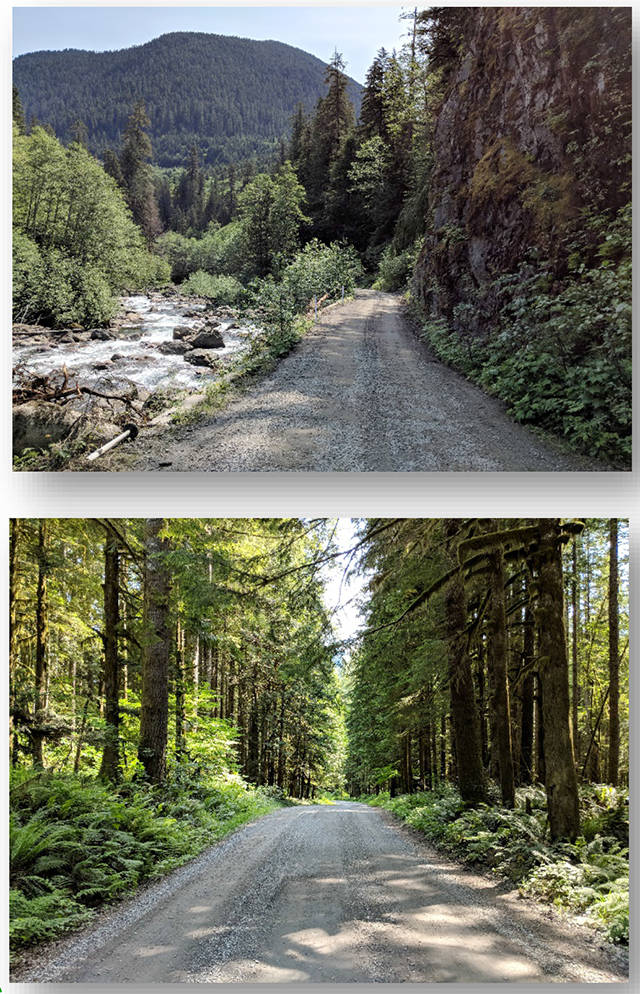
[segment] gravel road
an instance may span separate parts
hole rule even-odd
[[[188,427],[167,430],[155,438],[143,432],[137,442],[101,461],[99,470],[120,469],[182,471],[565,471],[604,469],[580,458],[555,449],[512,420],[500,404],[434,358],[406,321],[399,296],[369,290],[357,292],[354,299],[327,309],[307,337],[271,373],[219,413]]]
[[[518,898],[493,880],[473,873],[444,858],[384,812],[357,803],[343,802],[331,806],[319,805],[281,809],[249,825],[186,866],[101,917],[90,929],[33,956],[11,979],[22,982],[156,983],[161,982],[493,982],[510,981],[625,982],[625,955],[602,942],[588,929],[560,919],[557,913]]]

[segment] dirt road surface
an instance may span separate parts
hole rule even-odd
[[[444,858],[384,812],[355,802],[281,809],[249,825],[186,866],[101,917],[88,931],[36,956],[11,979],[23,981],[126,983],[189,982],[472,982],[477,981],[610,982],[625,981],[625,955],[602,942],[589,929],[561,920],[556,913],[518,898],[493,880],[473,873]]]
[[[272,372],[219,413],[194,425],[168,430],[154,437],[142,432],[137,442],[100,461],[99,470],[230,471],[567,471],[603,469],[581,458],[558,451],[512,420],[500,403],[436,360],[407,323],[399,296],[373,291],[358,291],[354,299],[327,309],[309,335]]]

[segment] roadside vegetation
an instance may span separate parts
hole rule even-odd
[[[595,926],[613,943],[629,944],[629,833],[628,792],[605,785],[588,785],[580,789],[582,833],[574,842],[552,842],[550,838],[544,789],[533,786],[517,788],[514,809],[503,808],[499,803],[468,808],[453,785],[442,785],[431,792],[391,797],[388,792],[362,798],[368,804],[386,809],[434,842],[450,855],[482,870],[489,870],[518,887],[522,895],[553,904],[559,910],[575,915]]]
[[[10,832],[10,939],[13,950],[54,938],[88,923],[102,905],[132,894],[138,886],[174,870],[247,821],[276,809],[280,802],[265,789],[251,788],[236,774],[224,772],[191,778],[182,771],[161,787],[130,780],[114,789],[90,776],[21,770],[12,772],[10,790],[11,815]]]

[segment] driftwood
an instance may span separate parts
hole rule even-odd
[[[17,367],[15,373],[17,380],[17,385],[13,390],[14,402],[23,403],[33,400],[40,400],[52,402],[64,401],[73,396],[79,397],[83,395],[93,396],[110,401],[118,401],[132,408],[134,399],[126,394],[109,394],[78,383],[70,379],[67,368],[63,365],[62,372],[62,379],[57,381],[50,375],[30,375],[24,369]]]

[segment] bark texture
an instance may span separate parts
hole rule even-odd
[[[466,636],[467,612],[465,588],[462,575],[458,572],[448,584],[445,599],[452,725],[455,739],[458,783],[462,799],[471,804],[481,803],[485,798],[485,788],[480,727],[476,705],[474,683]],[[446,519],[445,524],[445,534],[453,546],[458,532],[458,523],[456,519]]]
[[[119,551],[117,538],[108,530],[105,542],[104,605],[104,680],[106,728],[100,776],[105,779],[115,782],[119,774],[119,696],[120,674],[118,650],[119,614]]]
[[[149,780],[155,783],[161,782],[165,779],[168,718],[169,627],[168,618],[170,581],[164,558],[168,549],[168,541],[161,537],[164,519],[147,519],[145,526],[145,560],[143,621],[142,690],[141,718],[138,757]]]
[[[575,840],[579,832],[579,802],[570,721],[570,710],[568,664],[564,618],[564,598],[560,523],[558,519],[543,519],[539,526],[539,544],[534,556],[537,585],[536,615],[539,634],[539,669],[542,692],[542,716],[544,739],[545,782],[551,838]]]
[[[609,617],[609,735],[608,782],[617,786],[619,777],[620,732],[619,713],[619,629],[618,596],[618,519],[611,519],[609,525],[609,586],[608,595]]]

